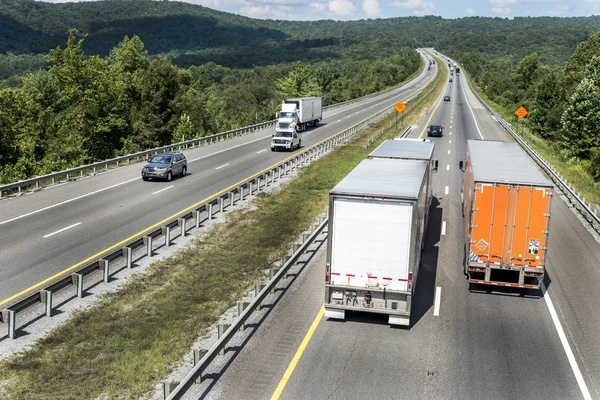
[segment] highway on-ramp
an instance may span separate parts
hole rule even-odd
[[[0,308],[4,308],[11,301],[26,294],[35,285],[127,238],[188,207],[286,158],[290,153],[270,152],[270,139],[275,129],[267,129],[208,146],[184,151],[188,160],[188,176],[168,182],[143,182],[140,173],[143,164],[137,164],[96,176],[47,188],[37,193],[0,201]],[[436,68],[429,71],[425,68],[418,77],[400,88],[325,112],[321,126],[304,132],[302,146],[310,146],[421,90],[436,76]]]
[[[457,162],[464,159],[466,139],[511,140],[471,92],[464,77],[456,78],[445,89],[452,102],[441,102],[412,136],[422,136],[427,123],[441,123],[445,128],[444,138],[436,138],[435,158],[439,159],[439,170],[434,176],[434,197],[416,296],[413,300],[413,317],[410,329],[389,326],[386,318],[370,314],[348,313],[346,322],[322,318],[325,254],[323,246],[288,295],[284,297],[227,369],[220,374],[203,395],[209,398],[238,399],[455,399],[600,399],[600,288],[600,246],[557,193],[553,200],[547,266],[546,291],[497,290],[492,293],[471,291],[463,273],[464,232],[460,193],[462,175]]]

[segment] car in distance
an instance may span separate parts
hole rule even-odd
[[[449,79],[449,82],[453,82],[453,80],[451,76]]]
[[[451,97],[449,96],[444,96],[444,100],[445,102],[448,101],[448,102],[451,101]]]
[[[433,124],[429,126],[427,130],[427,135],[433,137],[442,137],[443,135],[443,126],[435,124]]]
[[[187,172],[187,161],[185,155],[180,152],[165,152],[163,153],[159,153],[153,156],[143,168],[141,174],[144,181],[151,179],[163,179],[170,182],[174,176],[185,176]]]

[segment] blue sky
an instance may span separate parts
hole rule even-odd
[[[458,18],[468,16],[506,17],[523,16],[586,16],[600,13],[600,0],[181,0],[189,3],[202,5],[211,8],[257,18],[300,20],[330,19],[339,20],[349,20],[369,18],[384,18],[404,16],[437,15],[447,18]],[[59,3],[72,2],[78,0],[43,0],[48,2]]]

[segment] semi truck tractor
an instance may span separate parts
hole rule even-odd
[[[534,289],[539,288],[544,278],[553,185],[515,142],[467,140],[466,163],[461,161],[459,167],[465,171],[461,193],[465,228],[465,253],[464,272],[472,285],[490,285]]]
[[[429,162],[419,160],[388,159],[368,159],[363,161],[330,191],[329,208],[327,258],[325,272],[325,317],[335,319],[345,319],[346,311],[359,311],[387,315],[389,324],[409,326],[410,322],[412,301],[418,276],[425,230],[425,217],[430,201],[427,187]]]
[[[282,104],[282,108],[276,124],[276,132],[301,132],[305,130],[307,126],[317,126],[322,118],[322,97],[306,97],[304,98],[293,98],[284,100]]]

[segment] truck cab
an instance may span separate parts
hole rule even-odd
[[[277,132],[296,132],[298,129],[298,115],[296,106],[293,104],[282,104],[282,110],[279,114],[278,120],[276,124],[276,128]]]

